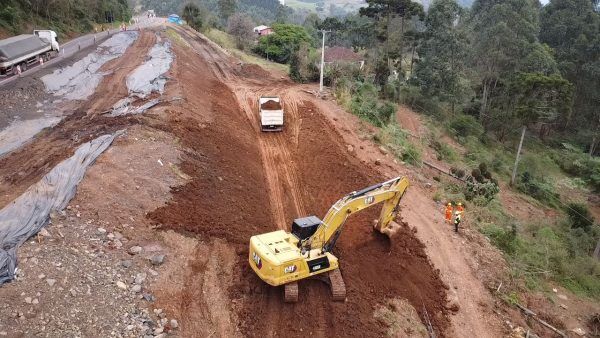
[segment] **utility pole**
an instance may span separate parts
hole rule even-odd
[[[522,147],[523,142],[526,130],[526,126],[523,126],[520,142],[518,148],[517,155],[516,153],[516,158],[513,170],[511,180],[511,186],[513,186],[515,184],[517,169],[518,164]]]
[[[325,34],[331,31],[321,30],[322,34],[323,34],[322,43],[322,53],[321,57],[320,74],[320,81],[319,94],[321,94],[323,90],[323,86],[324,66],[324,60],[325,40]]]

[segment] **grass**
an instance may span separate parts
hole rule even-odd
[[[376,141],[378,141],[389,149],[398,159],[416,166],[420,166],[422,163],[422,149],[418,146],[410,141],[408,133],[399,127],[396,123],[392,122],[383,127],[376,136]]]
[[[287,73],[289,72],[289,66],[269,61],[263,58],[238,49],[236,46],[234,38],[229,34],[223,31],[213,28],[204,33],[205,36],[229,52],[237,58],[246,63],[256,64],[262,67]]]

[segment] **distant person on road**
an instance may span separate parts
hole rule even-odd
[[[452,203],[449,202],[446,206],[445,211],[445,219],[447,223],[451,223],[452,219],[452,215],[453,211]]]
[[[455,232],[458,233],[458,229],[462,219],[461,212],[457,211],[455,213],[454,222]]]

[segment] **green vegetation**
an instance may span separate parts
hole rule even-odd
[[[376,136],[376,140],[390,149],[395,156],[403,161],[416,166],[421,166],[422,150],[409,140],[409,135],[396,124],[395,123],[391,123],[384,126]]]
[[[254,50],[257,53],[271,60],[281,63],[288,63],[290,60],[294,52],[298,51],[301,43],[312,43],[312,38],[310,37],[302,26],[290,24],[274,24],[272,27],[275,33],[273,34],[261,37],[258,42]]]
[[[29,1],[5,0],[0,2],[0,27],[8,31],[12,34],[17,34],[26,32],[30,33],[33,28],[42,29],[52,29],[62,36],[74,33],[88,32],[93,30],[96,24],[109,24],[113,22],[128,22],[131,16],[126,0],[85,0],[77,1],[61,0],[49,1],[33,0]]]

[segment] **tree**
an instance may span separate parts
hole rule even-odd
[[[531,49],[531,44],[535,43],[538,26],[537,10],[531,0],[476,0],[473,5],[471,16],[472,42],[471,46],[472,54],[472,61],[480,82],[481,100],[479,115],[482,122],[487,118],[493,118],[489,113],[492,98],[497,96],[496,90],[502,87],[502,82],[509,80],[512,75],[520,72],[521,60],[525,59]]]
[[[291,56],[294,51],[298,50],[300,43],[305,42],[312,44],[312,39],[304,29],[302,26],[290,24],[274,24],[273,27],[274,33],[260,38],[258,44],[255,49],[256,52],[277,62],[281,63],[285,63],[289,62]]]
[[[253,29],[254,25],[250,17],[244,14],[237,13],[229,17],[228,24],[228,32],[233,35],[236,41],[236,44],[239,49],[244,50],[245,48],[252,39],[254,35]]]
[[[410,0],[367,0],[367,7],[363,7],[359,10],[360,15],[373,18],[380,23],[380,28],[379,37],[386,44],[384,49],[390,73],[395,63],[401,72],[401,67],[403,52],[403,40],[405,24],[405,18],[410,18],[417,15],[424,16],[424,11],[422,5]],[[399,18],[401,22],[399,35],[400,41],[396,50],[392,51],[391,37],[396,33],[392,29],[392,19]],[[395,62],[393,61],[395,51],[398,56]]]
[[[237,3],[236,0],[218,0],[218,2],[219,12],[222,19],[226,22],[229,18],[229,17],[235,13],[237,7]]]
[[[203,21],[201,16],[199,7],[192,3],[187,3],[184,7],[182,11],[181,17],[193,28],[198,31],[202,30],[203,25]]]
[[[415,82],[419,84],[425,96],[436,98],[441,101],[450,103],[452,113],[455,113],[455,105],[461,103],[469,89],[469,85],[464,74],[466,57],[468,49],[466,35],[457,27],[461,22],[463,10],[454,0],[438,0],[430,7],[425,23],[426,29],[423,40],[418,50],[419,59],[415,71]]]
[[[319,77],[319,70],[316,65],[317,63],[317,57],[315,51],[310,49],[310,45],[306,42],[301,42],[297,50],[292,55],[290,61],[290,76],[294,81],[303,83],[317,80]]]
[[[593,4],[588,0],[553,0],[541,10],[541,21],[540,40],[554,49],[559,68],[562,74],[574,84],[574,121],[570,119],[565,122],[564,127],[570,127],[573,121],[577,126],[596,132],[600,127],[600,76],[600,14],[594,10]]]

